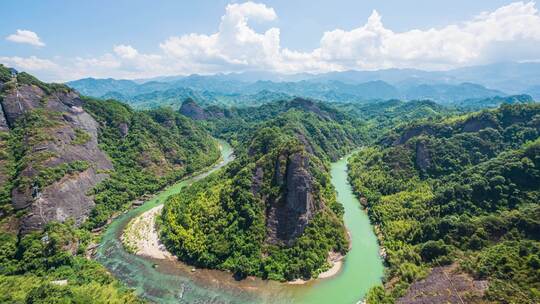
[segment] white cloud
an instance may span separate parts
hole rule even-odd
[[[41,40],[40,38],[35,32],[27,30],[22,30],[18,29],[15,33],[10,35],[6,37],[6,40],[18,43],[28,44],[40,47],[46,46],[45,45]]]
[[[412,30],[404,32],[395,32],[384,27],[380,16],[375,10],[364,26],[349,31],[337,30],[324,33],[321,43],[320,51],[322,55],[322,60],[337,63],[347,68],[372,69],[391,67],[415,67],[431,69],[441,69],[481,63],[486,61],[505,60],[506,53],[502,52],[497,56],[486,59],[487,52],[491,47],[505,45],[510,47],[521,41],[528,41],[523,47],[529,47],[529,53],[536,52],[537,43],[540,39],[540,18],[534,2],[525,3],[521,2],[516,2],[498,9],[493,12],[484,12],[477,16],[473,20],[436,29],[422,30]]]
[[[28,57],[21,57],[16,56],[12,57],[0,57],[0,62],[8,66],[14,66],[20,69],[29,71],[31,72],[36,71],[49,70],[58,68],[57,64],[50,60],[46,59],[42,59],[34,56]]]
[[[443,69],[502,60],[539,60],[538,45],[540,41],[540,18],[534,2],[517,2],[500,8],[492,12],[483,12],[468,22],[423,30],[415,29],[403,32],[395,32],[385,27],[380,14],[375,9],[364,25],[350,30],[337,29],[323,33],[320,43],[320,47],[310,52],[300,52],[281,47],[280,42],[280,29],[272,28],[263,33],[258,33],[248,26],[249,18],[261,21],[271,21],[277,18],[275,11],[265,5],[248,2],[243,4],[233,4],[228,6],[219,26],[219,31],[210,35],[191,34],[178,37],[171,37],[160,45],[166,54],[179,60],[187,61],[198,67],[197,72],[228,71],[237,70],[261,69],[287,73],[296,72],[319,72],[355,69],[371,69],[411,67],[429,69]],[[515,54],[509,59],[509,54]]]
[[[113,48],[113,49],[115,53],[119,56],[123,58],[131,59],[135,58],[138,54],[138,51],[130,45],[118,45]]]
[[[176,37],[171,37],[159,45],[167,55],[178,60],[188,61],[193,65],[210,70],[233,70],[247,68],[255,66],[261,69],[271,69],[279,56],[280,43],[279,39],[280,31],[276,28],[271,28],[263,33],[257,33],[247,24],[250,18],[262,21],[271,21],[277,18],[275,11],[263,4],[258,4],[251,2],[240,4],[231,4],[226,7],[225,15],[221,19],[218,32],[210,35],[192,34]]]
[[[263,4],[246,2],[241,4],[228,4],[216,32],[209,34],[194,33],[170,37],[159,44],[159,52],[152,54],[142,53],[131,45],[120,44],[113,47],[112,52],[93,58],[82,58],[55,60],[57,66],[62,66],[59,79],[70,79],[89,76],[98,77],[139,78],[169,75],[257,70],[275,71],[285,73],[338,71],[356,69],[404,68],[443,69],[508,60],[523,61],[540,61],[540,16],[534,2],[515,2],[490,12],[482,12],[470,20],[437,28],[424,30],[416,29],[400,32],[385,28],[382,17],[375,9],[365,24],[349,30],[337,29],[323,33],[318,48],[307,52],[288,49],[282,46],[280,40],[280,29],[273,27],[259,33],[249,25],[249,21],[274,22],[278,17],[274,9]],[[34,57],[27,62],[38,59]]]

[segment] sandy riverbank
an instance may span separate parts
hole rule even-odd
[[[138,255],[144,256],[156,259],[176,259],[165,247],[159,240],[159,234],[155,222],[164,205],[159,205],[143,213],[132,220],[126,227],[122,235],[121,239],[124,246],[128,251]],[[328,262],[331,266],[329,269],[319,274],[317,279],[323,279],[332,277],[339,273],[342,267],[344,256],[339,253],[334,252],[330,252],[328,258]],[[299,279],[292,281],[286,283],[290,284],[304,284],[312,280],[306,280]]]
[[[121,238],[124,245],[127,250],[135,254],[149,257],[157,259],[173,259],[174,257],[171,253],[167,251],[164,245],[160,242],[157,228],[155,222],[163,207],[163,205],[159,205],[143,213],[139,216],[133,219],[126,227]]]
[[[328,262],[331,266],[329,269],[319,274],[317,278],[315,279],[324,279],[332,277],[338,274],[342,268],[344,256],[339,253],[333,252],[329,252]],[[288,282],[287,281],[288,284],[297,285],[305,284],[313,280],[313,279],[308,280],[296,279],[296,280]]]

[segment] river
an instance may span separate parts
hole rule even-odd
[[[116,277],[141,296],[155,303],[266,303],[353,304],[361,300],[369,288],[379,283],[383,274],[383,265],[378,253],[378,243],[368,218],[353,193],[347,178],[347,157],[333,163],[331,168],[332,182],[338,192],[338,199],[343,205],[345,209],[344,221],[351,235],[352,248],[345,258],[341,271],[336,276],[326,279],[314,280],[302,285],[294,285],[258,279],[250,277],[241,281],[234,280],[230,273],[213,270],[195,269],[178,261],[153,259],[134,255],[126,252],[121,244],[120,237],[124,228],[131,219],[152,208],[161,204],[171,195],[178,193],[182,188],[220,168],[233,159],[232,149],[226,142],[220,142],[223,161],[207,172],[172,185],[141,206],[131,210],[115,219],[104,233],[96,255],[96,260],[103,264]]]

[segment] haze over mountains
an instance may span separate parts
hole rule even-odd
[[[305,73],[288,75],[269,72],[253,72],[207,75],[195,75],[135,80],[126,80],[86,78],[66,83],[85,95],[97,97],[120,99],[137,107],[150,108],[160,105],[167,105],[178,108],[183,100],[189,97],[203,104],[229,104],[242,105],[259,104],[294,96],[308,97],[331,102],[359,102],[373,100],[402,99],[406,100],[429,99],[442,103],[458,103],[464,100],[501,97],[517,94],[529,94],[534,99],[540,98],[540,63],[507,63],[476,66],[444,71],[427,71],[412,69],[391,69],[372,71],[355,71],[333,72],[321,74],[309,74]]]

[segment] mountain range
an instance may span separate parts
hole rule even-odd
[[[179,108],[183,100],[189,97],[204,105],[216,104],[229,105],[255,105],[291,97],[298,96],[332,102],[359,102],[394,99],[413,100],[429,99],[445,104],[459,103],[471,99],[502,97],[514,94],[529,94],[534,99],[540,98],[540,63],[500,63],[482,66],[469,67],[445,71],[425,71],[413,69],[390,69],[374,71],[355,71],[333,72],[321,74],[298,74],[288,75],[269,72],[253,72],[207,75],[176,76],[137,80],[126,80],[86,78],[66,83],[71,87],[88,96],[119,99],[139,108],[151,108],[162,105]]]

